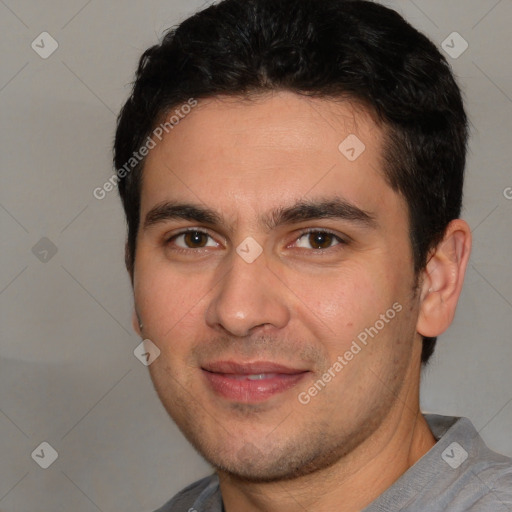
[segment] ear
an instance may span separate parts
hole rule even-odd
[[[423,273],[421,287],[420,311],[417,324],[417,333],[427,337],[436,337],[445,331],[453,321],[457,304],[461,291],[465,273],[470,255],[472,238],[470,229],[467,223],[460,219],[455,219],[448,225],[443,239],[435,249],[430,258]]]
[[[134,308],[132,315],[132,325],[135,332],[141,337],[143,337],[141,327],[141,322],[137,313],[135,309]]]

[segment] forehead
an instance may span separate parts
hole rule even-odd
[[[305,97],[289,92],[275,92],[247,99],[218,97],[201,101],[189,114],[170,130],[149,154],[145,163],[142,193],[142,213],[159,202],[184,199],[209,205],[221,211],[231,209],[252,211],[279,206],[283,203],[332,194],[341,197],[366,210],[386,208],[400,200],[387,184],[382,171],[382,128],[376,124],[374,117],[360,106],[351,102]]]

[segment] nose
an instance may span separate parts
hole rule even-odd
[[[264,255],[260,255],[254,262],[248,263],[235,253],[232,259],[232,265],[215,288],[214,293],[206,311],[206,324],[217,330],[222,329],[234,336],[241,337],[249,336],[258,328],[264,327],[283,328],[290,320],[290,311],[286,301],[287,295],[283,285],[267,266]]]

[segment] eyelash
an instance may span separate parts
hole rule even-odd
[[[304,249],[317,254],[326,252],[330,250],[336,250],[336,247],[341,246],[345,246],[349,244],[348,240],[341,237],[332,231],[325,229],[312,228],[308,228],[300,232],[296,239],[296,242],[306,235],[313,233],[317,233],[331,235],[336,242],[339,242],[336,244],[331,246],[326,249]]]
[[[177,238],[181,236],[185,235],[189,233],[200,233],[205,235],[213,240],[213,237],[207,232],[198,228],[189,228],[173,235],[165,240],[165,245],[168,245]],[[173,249],[174,251],[181,252],[189,252],[191,251],[198,252],[205,247],[197,248],[198,249],[190,248],[186,248],[178,247]]]
[[[309,252],[313,252],[317,254],[324,253],[330,250],[334,250],[338,246],[348,245],[349,241],[340,237],[340,236],[327,229],[308,228],[300,232],[295,239],[295,244],[304,236],[313,233],[317,233],[331,235],[338,243],[325,249],[312,249],[298,248],[300,249],[304,249]],[[165,245],[168,245],[178,237],[191,233],[201,233],[213,240],[213,237],[208,232],[198,228],[189,228],[173,235],[165,240]],[[178,247],[173,249],[174,251],[188,253],[191,251],[197,252],[207,247],[193,248],[188,248]]]

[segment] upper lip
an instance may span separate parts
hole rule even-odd
[[[217,361],[204,364],[202,368],[207,371],[215,373],[230,374],[245,375],[269,373],[286,374],[296,374],[306,372],[307,370],[298,368],[294,368],[268,361],[259,361],[243,363],[232,361]]]

